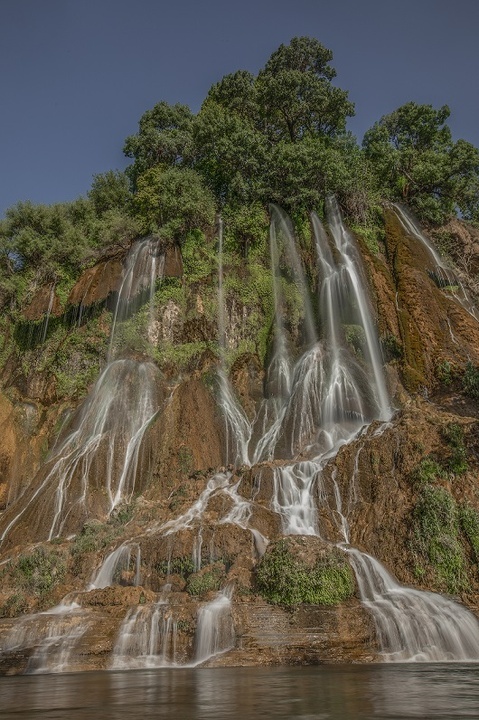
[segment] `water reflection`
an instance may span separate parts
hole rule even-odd
[[[30,676],[3,678],[0,682],[0,718],[21,718],[78,719],[100,717],[104,720],[115,720],[119,718],[188,718],[192,720],[280,719],[311,720],[406,720],[410,718],[448,720],[478,717],[479,689],[476,679],[477,665],[370,665],[366,666],[330,666],[295,668],[243,668],[180,670],[159,670]]]

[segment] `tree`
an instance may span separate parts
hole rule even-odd
[[[272,142],[278,142],[286,139],[293,143],[308,135],[324,135],[331,136],[344,131],[347,117],[354,115],[354,105],[347,100],[347,93],[333,86],[331,82],[337,72],[328,64],[332,58],[332,52],[323,46],[315,38],[297,37],[292,39],[289,45],[282,45],[274,52],[257,78],[257,92],[265,131]]]
[[[110,170],[105,173],[94,175],[92,185],[88,193],[88,197],[92,202],[95,208],[97,215],[101,215],[109,210],[126,208],[131,199],[131,195],[128,178],[124,172]]]
[[[168,240],[181,242],[187,232],[195,228],[205,229],[214,224],[215,210],[214,198],[204,185],[199,174],[192,169],[160,166],[155,166],[138,177],[137,190],[134,200],[134,205],[141,231],[145,234],[158,232]]]
[[[196,120],[194,134],[196,153],[196,162],[195,167],[201,174],[215,195],[220,206],[228,202],[241,203],[249,203],[261,197],[265,167],[267,160],[267,146],[265,136],[257,131],[252,123],[243,117],[241,113],[232,111],[210,99],[202,108]]]
[[[194,117],[190,110],[187,106],[179,104],[171,105],[163,101],[144,113],[140,120],[138,134],[130,136],[126,139],[123,150],[127,157],[134,158],[134,163],[125,171],[135,186],[138,176],[150,168],[160,164],[175,166],[191,164],[193,153],[193,146],[192,129]]]
[[[393,199],[399,199],[411,205],[420,217],[431,222],[441,222],[458,210],[472,218],[476,216],[479,209],[477,188],[478,182],[479,154],[476,148],[463,140],[453,143],[451,132],[446,122],[450,114],[449,108],[444,106],[437,110],[430,105],[421,105],[411,102],[402,106],[392,113],[383,117],[365,134],[363,146],[383,192]]]

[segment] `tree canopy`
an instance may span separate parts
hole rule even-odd
[[[479,151],[471,144],[463,140],[453,142],[450,127],[445,123],[451,113],[447,105],[436,110],[431,106],[409,102],[382,118],[365,134],[363,146],[376,176],[382,193],[394,199],[401,199],[412,207],[420,217],[429,221],[439,223],[458,211],[467,219],[479,220]]]

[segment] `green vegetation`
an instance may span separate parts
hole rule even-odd
[[[196,597],[200,597],[211,591],[218,591],[225,579],[225,567],[221,561],[212,565],[210,569],[206,569],[190,575],[187,581],[186,590],[189,594]]]
[[[479,514],[469,503],[463,503],[459,509],[459,518],[461,528],[471,548],[475,563],[479,563]]]
[[[479,220],[479,150],[464,140],[453,142],[450,129],[446,123],[450,113],[449,108],[444,106],[437,110],[430,105],[420,105],[410,101],[382,119],[365,134],[363,145],[382,194],[409,204],[421,218],[432,223],[442,223],[459,209],[465,219]]]
[[[462,380],[462,387],[465,394],[475,400],[479,399],[479,368],[473,365],[472,362],[468,361],[466,367]]]
[[[156,564],[157,571],[162,575],[178,575],[186,579],[194,572],[194,564],[190,556],[179,556],[171,558],[169,561],[163,560]]]
[[[423,458],[413,471],[412,475],[414,483],[421,487],[422,487],[429,483],[434,483],[439,479],[444,477],[444,468],[433,458],[429,456],[424,458]]]
[[[451,448],[452,452],[447,462],[447,467],[452,474],[459,475],[465,473],[469,469],[469,465],[467,457],[467,451],[464,444],[464,429],[457,423],[449,423],[443,428],[442,433],[444,438]]]
[[[418,563],[418,576],[422,576],[424,572],[423,563],[429,565],[434,575],[440,589],[445,590],[450,593],[457,593],[468,588],[466,559],[460,536],[459,512],[455,501],[451,494],[443,487],[426,484],[421,490],[413,514],[413,548],[422,558],[422,563]]]
[[[47,549],[43,547],[38,547],[32,553],[20,555],[17,561],[13,564],[12,573],[16,580],[20,588],[27,592],[35,595],[40,598],[47,594],[56,585],[62,581],[66,572],[66,564],[64,558],[60,552]]]
[[[286,540],[282,540],[274,545],[263,557],[257,568],[256,580],[259,591],[271,603],[293,606],[302,603],[329,605],[334,605],[352,596],[355,589],[353,573],[343,553],[335,549],[316,559],[312,566],[300,557],[296,547]]]

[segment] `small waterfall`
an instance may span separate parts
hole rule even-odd
[[[231,590],[224,590],[215,598],[201,607],[198,612],[197,627],[195,637],[195,650],[193,664],[197,665],[205,662],[215,656],[232,649],[235,643],[235,634],[231,611]]]
[[[220,216],[218,220],[218,263],[219,267],[218,282],[218,341],[220,353],[220,366],[218,374],[219,403],[225,422],[225,435],[227,462],[231,461],[240,465],[249,463],[248,448],[252,431],[251,425],[245,413],[235,397],[234,391],[229,380],[226,368],[226,338],[225,315],[225,302],[223,281],[224,277],[223,266],[223,222]]]
[[[306,461],[287,466],[274,468],[274,491],[272,503],[272,509],[282,517],[283,532],[286,535],[318,535],[318,529],[316,498],[313,488],[321,468],[316,462]]]
[[[157,238],[152,237],[137,241],[132,245],[126,260],[124,272],[115,307],[110,338],[109,360],[113,360],[123,348],[117,343],[118,327],[130,317],[147,301],[149,313],[149,324],[151,325],[154,315],[154,298],[156,281],[163,278],[164,273],[165,255]]]
[[[136,586],[141,584],[141,550],[138,543],[128,543],[117,548],[108,555],[96,573],[94,578],[90,584],[89,589],[102,589],[117,584],[121,584],[122,577],[125,573],[131,581],[127,583]]]
[[[304,313],[304,327],[305,343],[308,347],[316,342],[317,336],[315,325],[315,320],[309,290],[309,286],[306,279],[302,263],[296,247],[293,228],[291,222],[286,214],[281,209],[274,205],[271,205],[271,221],[272,229],[269,231],[275,236],[274,245],[278,248],[278,239],[282,241],[284,247],[286,259],[290,268],[292,269],[295,283],[298,287],[303,305]],[[274,275],[276,269],[273,267]]]
[[[378,560],[369,555],[349,546],[349,523],[343,509],[343,504],[338,484],[333,476],[337,523],[345,541],[337,546],[348,554],[356,579],[362,604],[371,612],[375,623],[382,659],[387,662],[440,662],[477,660],[479,655],[479,620],[463,606],[435,593],[415,589],[400,585]],[[361,444],[357,452],[349,491],[350,497],[349,508],[353,506],[357,496],[356,484],[359,456],[365,445]],[[377,436],[384,426],[380,426],[373,435]]]
[[[157,603],[142,605],[130,609],[120,628],[112,654],[111,669],[155,668],[176,665],[176,649],[177,623],[173,620],[168,602],[161,598]]]
[[[415,590],[399,585],[380,563],[371,556],[351,548],[347,548],[357,580],[362,602],[370,610],[375,621],[383,659],[392,662],[436,662],[477,660],[479,649],[479,624],[475,616],[462,606],[442,596],[429,592]]]
[[[166,522],[158,528],[154,528],[165,536],[175,533],[190,527],[195,520],[201,517],[207,505],[210,498],[217,490],[225,487],[229,484],[231,477],[231,473],[224,473],[220,472],[210,478],[205,489],[201,494],[197,501],[182,515],[175,519]]]
[[[88,613],[75,602],[69,602],[65,599],[62,604],[47,611],[24,617],[16,623],[6,638],[1,653],[8,653],[34,649],[29,658],[25,672],[29,674],[56,673],[71,671],[78,662],[74,657],[74,652],[80,640],[90,627]]]
[[[402,225],[405,231],[421,243],[428,253],[431,259],[432,266],[429,270],[429,273],[440,288],[447,289],[469,314],[479,321],[479,313],[462,282],[455,272],[451,269],[437,251],[431,242],[422,231],[419,225],[405,207],[397,203],[393,203],[392,207],[395,213]]]

